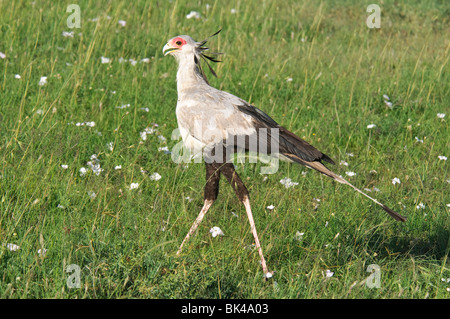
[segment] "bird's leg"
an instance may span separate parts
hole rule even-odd
[[[257,233],[256,228],[251,209],[249,198],[248,196],[245,196],[243,201],[249,221],[252,233],[253,234],[256,246],[257,249],[261,259],[261,263],[265,277],[269,273],[262,250]]]
[[[249,193],[247,189],[235,170],[232,163],[225,163],[221,168],[221,172],[228,180],[235,191],[240,201],[244,204],[249,221],[251,229],[255,242],[255,244],[261,259],[261,263],[265,277],[267,278],[272,274],[268,269],[262,250],[257,233],[256,228],[251,209],[249,198]]]
[[[205,200],[204,205],[201,210],[200,213],[194,223],[191,227],[188,233],[185,237],[180,246],[177,252],[177,256],[181,253],[183,245],[191,236],[194,233],[201,222],[203,218],[213,203],[215,201],[209,200]]]
[[[181,252],[184,244],[192,235],[196,230],[199,225],[207,212],[216,199],[218,195],[219,187],[220,173],[216,164],[210,164],[206,163],[206,183],[204,193],[204,204],[200,212],[200,213],[191,227],[188,233],[181,244],[177,252],[178,256]]]

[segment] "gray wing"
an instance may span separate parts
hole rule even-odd
[[[189,99],[180,100],[177,105],[177,119],[180,130],[190,137],[199,142],[203,147],[210,146],[229,141],[238,136],[250,136],[256,133],[251,116],[239,111],[235,105],[239,99],[231,94],[208,87],[201,91],[190,92]]]
[[[323,160],[334,165],[333,160],[293,133],[281,126],[263,111],[243,100],[227,92],[221,91],[210,86],[201,91],[189,92],[190,100],[184,100],[177,105],[177,116],[179,128],[187,132],[193,138],[201,143],[203,147],[233,141],[233,145],[239,149],[243,148],[247,151],[254,151],[256,147],[250,147],[253,141],[257,140],[257,150],[263,149],[271,155],[271,143],[278,142],[278,152],[296,162],[303,164],[298,159],[310,162]],[[271,134],[271,129],[278,129],[278,136],[274,139]],[[263,135],[261,129],[265,129]]]

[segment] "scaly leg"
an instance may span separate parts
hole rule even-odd
[[[188,233],[182,242],[177,252],[177,256],[181,253],[183,245],[192,235],[194,233],[201,222],[203,218],[213,203],[215,201],[211,200],[205,200],[203,208],[202,208],[200,213],[191,227]]]
[[[191,227],[188,233],[184,239],[177,252],[178,256],[181,252],[184,244],[194,233],[201,222],[205,215],[216,199],[218,195],[219,187],[220,174],[218,168],[215,164],[210,164],[206,163],[206,182],[204,194],[204,204],[200,212],[200,213]]]
[[[240,201],[244,204],[249,221],[251,229],[255,242],[259,254],[261,259],[261,263],[263,270],[265,278],[270,278],[273,272],[269,272],[262,250],[259,239],[257,233],[256,228],[251,209],[249,198],[249,193],[247,189],[242,181],[236,172],[232,163],[227,163],[220,167],[221,173],[226,177],[235,191]]]
[[[243,203],[245,207],[246,211],[249,221],[251,229],[255,242],[259,254],[261,259],[261,263],[263,270],[265,276],[267,277],[269,272],[266,263],[262,250],[257,233],[256,228],[251,209],[250,202],[248,197],[245,197]]]

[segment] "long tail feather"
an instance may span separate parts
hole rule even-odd
[[[356,191],[368,198],[380,206],[393,218],[398,221],[405,222],[407,217],[402,216],[388,207],[365,193],[350,183],[340,176],[339,176],[330,170],[325,166],[321,163],[317,161],[312,162],[308,162],[303,160],[297,156],[292,154],[283,154],[283,155],[296,162],[306,166],[314,169],[325,175],[330,177],[340,183],[345,184],[351,187]]]

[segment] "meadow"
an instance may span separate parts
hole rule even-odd
[[[359,1],[180,1],[78,1],[80,23],[77,27],[76,11],[66,9],[75,1],[17,1],[0,1],[0,298],[305,298],[417,298],[442,299],[450,297],[450,243],[449,104],[450,3],[443,1],[380,1],[381,15],[380,28],[368,28],[366,5]],[[409,219],[404,224],[395,221],[376,205],[348,187],[301,166],[281,162],[276,174],[260,175],[261,164],[236,164],[237,171],[249,188],[256,225],[269,269],[276,273],[265,283],[245,211],[224,178],[218,199],[179,257],[174,254],[203,205],[204,164],[173,162],[170,152],[180,141],[171,137],[176,127],[176,61],[160,51],[169,38],[185,33],[200,41],[222,28],[222,32],[207,43],[211,50],[225,53],[214,67],[218,77],[207,76],[212,85],[243,98],[272,116],[276,121],[329,155],[336,163],[331,169]],[[225,235],[212,237],[209,229],[219,226]],[[298,184],[289,186],[279,182],[287,178]]]

